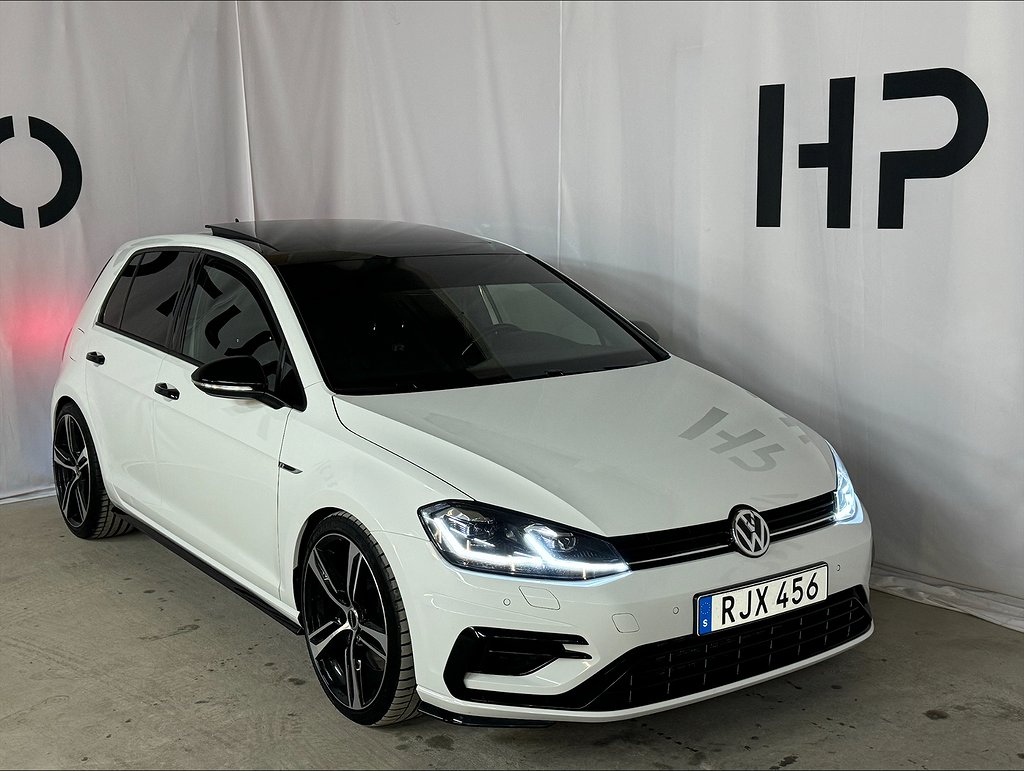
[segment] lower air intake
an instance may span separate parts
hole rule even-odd
[[[680,698],[745,680],[813,657],[839,647],[867,633],[871,626],[871,616],[865,592],[860,586],[838,593],[812,606],[741,627],[703,636],[690,635],[641,646],[630,651],[568,692],[552,696],[485,691],[466,688],[459,676],[466,669],[453,667],[456,657],[450,659],[445,678],[455,697],[470,701],[539,708],[596,711],[622,710]]]
[[[744,627],[698,638],[694,636],[659,643],[634,650],[627,666],[587,708],[591,710],[614,710],[651,704],[705,691],[769,672],[807,659],[835,648],[866,633],[871,625],[870,612],[860,590],[848,590],[803,610]]]

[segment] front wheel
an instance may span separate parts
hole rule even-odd
[[[349,515],[341,512],[331,515],[317,525],[310,537],[304,554],[301,590],[302,619],[308,651],[319,682],[335,706],[349,719],[364,725],[384,726],[400,722],[416,714],[419,704],[416,688],[411,641],[403,602],[393,573],[383,551],[363,525]]]

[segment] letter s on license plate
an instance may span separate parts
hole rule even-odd
[[[778,615],[825,600],[828,595],[828,565],[822,564],[809,569],[741,587],[699,596],[697,600],[697,635],[704,635]]]

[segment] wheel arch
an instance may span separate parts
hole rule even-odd
[[[293,605],[300,613],[300,624],[301,622],[301,573],[300,566],[302,555],[304,554],[309,537],[318,524],[332,514],[342,511],[333,507],[324,507],[310,514],[301,526],[292,557],[292,568],[291,575],[292,583],[291,592]]]
[[[69,404],[74,405],[81,413],[81,407],[78,403],[75,398],[67,394],[64,394],[57,399],[54,405],[51,417],[51,433],[55,429],[57,416],[64,407]]]
[[[302,556],[305,552],[309,537],[319,524],[328,517],[335,514],[342,514],[355,520],[371,531],[375,528],[376,524],[372,517],[361,517],[346,509],[336,506],[324,506],[311,513],[305,520],[300,529],[291,560],[292,564],[291,577],[292,584],[291,591],[291,599],[294,603],[295,608],[299,611],[301,624],[301,600]]]
[[[101,443],[95,433],[83,406],[86,402],[84,395],[77,393],[75,389],[63,391],[60,396],[55,399],[51,416],[51,440],[56,427],[57,417],[65,406],[71,405],[79,412],[86,428],[89,432],[96,451],[96,461],[102,477],[103,470],[106,466],[105,460],[102,456]],[[115,493],[112,499],[119,500]]]

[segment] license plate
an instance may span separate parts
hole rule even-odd
[[[828,595],[827,581],[828,575],[828,565],[822,564],[809,569],[741,587],[698,596],[697,601],[697,635],[704,635],[778,615],[825,600]]]

